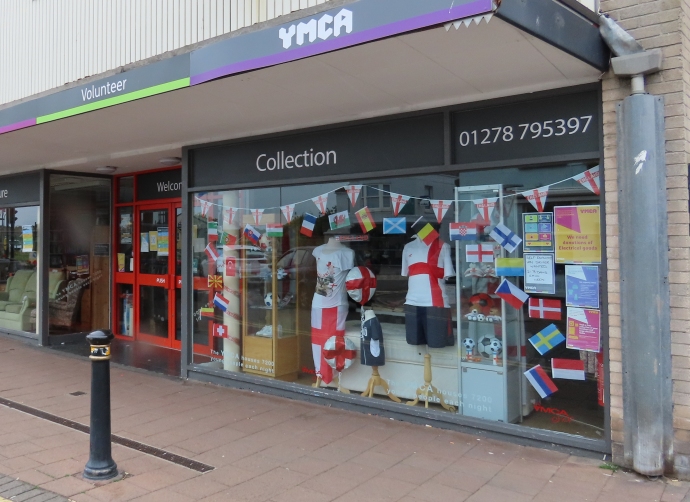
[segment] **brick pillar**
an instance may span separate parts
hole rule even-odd
[[[689,26],[690,0],[601,0],[601,10],[607,13],[640,42],[645,49],[661,48],[664,54],[664,62],[662,71],[647,78],[647,92],[663,97],[665,104],[669,254],[670,264],[670,307],[671,315],[674,419],[674,475],[690,480],[690,244],[688,202],[688,156],[690,150],[690,41],[685,31]],[[622,445],[624,437],[621,346],[620,307],[617,168],[616,104],[630,93],[630,79],[618,79],[609,71],[603,78],[604,167],[605,185],[609,313],[611,436],[614,462],[625,465]]]

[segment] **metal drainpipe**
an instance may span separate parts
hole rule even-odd
[[[611,20],[602,16],[601,32],[606,42],[617,57],[611,58],[613,71],[619,77],[631,77],[631,94],[617,105],[618,215],[619,219],[621,344],[623,377],[624,438],[623,453],[625,463],[641,474],[656,476],[673,470],[673,432],[672,407],[670,309],[665,150],[664,98],[645,93],[645,75],[659,71],[662,63],[661,50],[644,51],[634,39]]]

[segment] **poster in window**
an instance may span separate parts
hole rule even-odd
[[[76,264],[77,274],[89,274],[89,255],[78,255],[76,258]]]
[[[524,285],[524,291],[531,294],[555,294],[555,266],[553,253],[524,253],[525,272]]]
[[[554,208],[556,252],[556,263],[579,264],[601,264],[601,236],[600,205],[584,205],[582,206],[558,206]]]
[[[149,248],[151,252],[158,251],[158,232],[156,231],[149,231]]]
[[[566,301],[566,305],[572,307],[599,308],[599,270],[597,266],[567,265],[565,269]]]
[[[149,234],[146,232],[142,232],[140,238],[140,252],[144,253],[148,253],[149,251]]]
[[[601,347],[600,328],[600,310],[567,307],[567,320],[568,324],[566,340],[566,348],[580,350],[598,353]]]
[[[167,227],[158,227],[157,232],[158,236],[157,241],[158,256],[168,256],[169,252],[169,236]]]
[[[22,225],[22,252],[33,252],[33,225]]]
[[[525,252],[538,253],[554,253],[554,234],[553,221],[554,215],[550,212],[545,212],[541,213],[523,213],[523,248]]]
[[[132,221],[131,214],[123,213],[121,214],[120,229],[120,244],[132,244]]]

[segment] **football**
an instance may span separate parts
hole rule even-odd
[[[490,343],[489,345],[489,349],[491,353],[491,354],[496,355],[500,354],[502,350],[502,343],[499,339],[495,338],[493,338]]]
[[[479,354],[483,356],[484,358],[489,359],[493,356],[490,350],[491,343],[494,338],[490,338],[487,336],[483,336],[485,337],[480,338],[477,343],[477,347]]]
[[[273,294],[271,293],[267,293],[264,297],[264,302],[267,307],[272,307],[273,305]],[[279,304],[281,300],[279,296],[276,296],[277,300],[278,304]]]
[[[463,344],[468,354],[471,354],[475,346],[475,341],[471,338],[466,338],[463,340]]]

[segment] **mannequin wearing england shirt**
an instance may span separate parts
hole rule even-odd
[[[311,331],[313,358],[317,377],[327,385],[333,380],[333,371],[323,358],[323,345],[331,336],[345,336],[345,323],[348,311],[348,300],[345,282],[348,271],[354,267],[355,253],[331,236],[327,243],[314,249],[313,254],[316,260],[317,270],[317,284],[312,303],[311,324]]]
[[[441,348],[454,345],[451,310],[445,290],[445,279],[455,276],[449,245],[439,239],[427,244],[417,236],[403,248],[402,267],[401,276],[408,276],[408,291],[404,308],[405,314],[407,343],[413,345],[427,345],[432,348]]]

